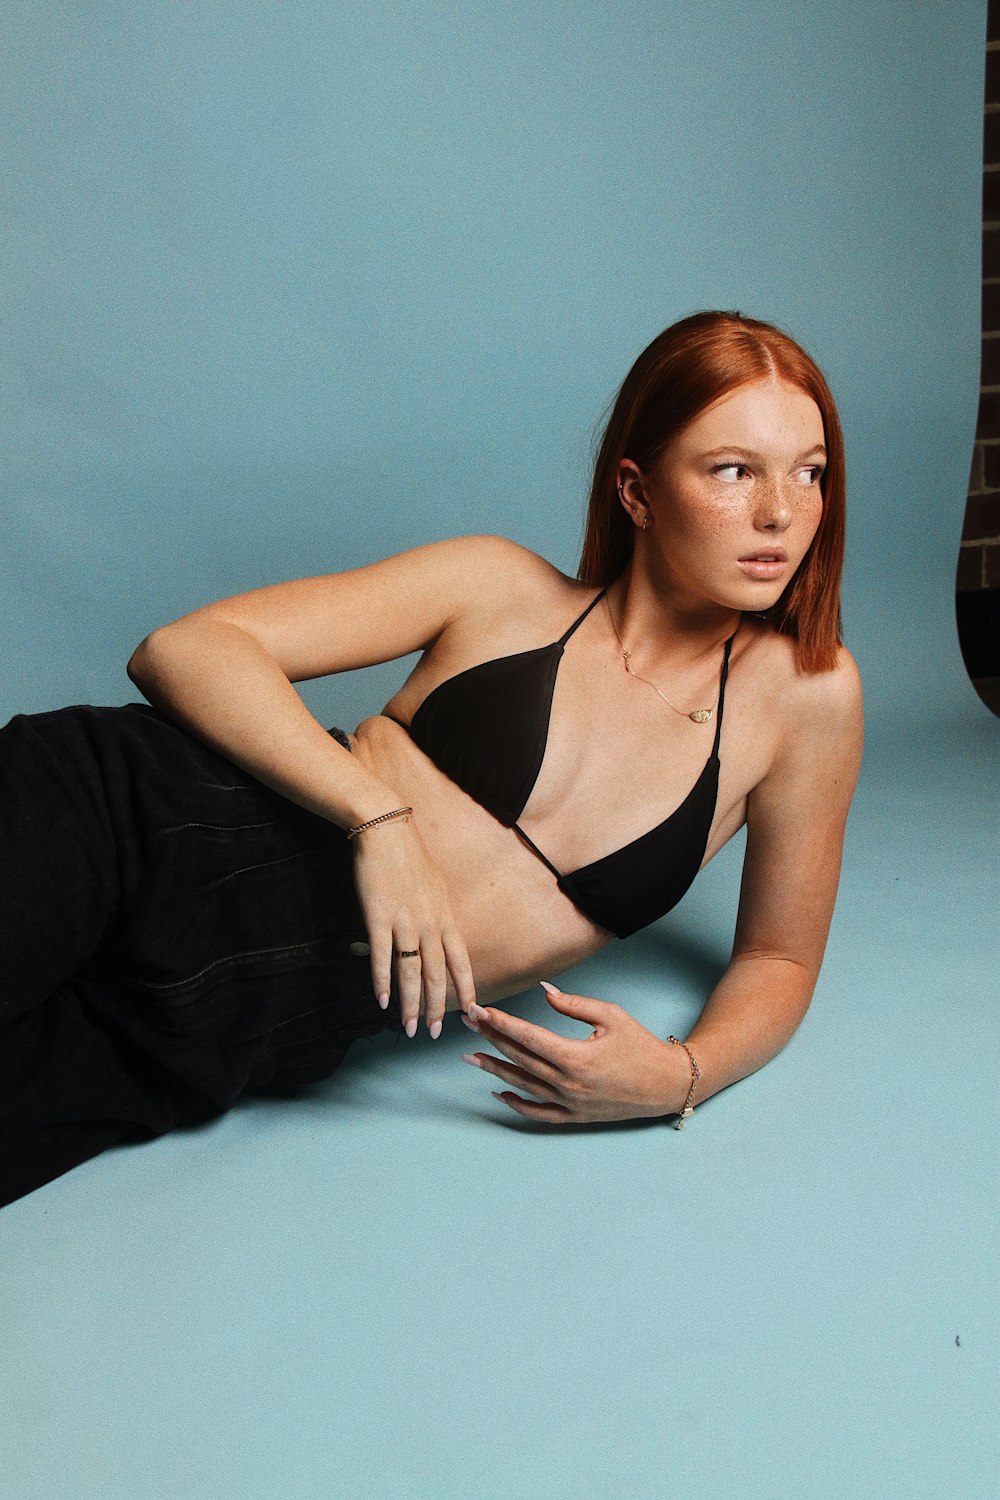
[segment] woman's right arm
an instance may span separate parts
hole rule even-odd
[[[399,796],[331,737],[309,711],[291,683],[401,657],[430,646],[452,619],[497,590],[498,579],[533,556],[499,537],[472,537],[431,544],[349,572],[281,583],[208,605],[148,634],[129,660],[127,673],[149,702],[280,794],[347,830],[400,806]],[[373,982],[381,1003],[388,998],[393,950],[420,949],[421,961],[399,964],[399,990],[404,1023],[415,1022],[422,994],[427,1024],[438,1035],[449,971],[463,1009],[476,998],[467,952],[450,913],[445,885],[429,860],[413,820],[383,823],[355,839],[355,878],[370,940]]]

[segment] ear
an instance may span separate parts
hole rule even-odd
[[[619,500],[635,525],[641,529],[649,518],[649,507],[643,489],[643,475],[637,464],[628,459],[622,459],[618,472],[617,487]]]

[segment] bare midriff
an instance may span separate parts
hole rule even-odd
[[[351,739],[353,753],[399,797],[401,805],[412,805],[419,835],[448,888],[452,912],[467,946],[480,1003],[488,1003],[512,996],[594,954],[611,939],[612,935],[589,920],[559,890],[554,876],[517,836],[444,775],[410,737],[405,727],[380,714],[363,721]],[[447,1009],[459,1009],[453,985],[449,979]],[[393,836],[389,828],[373,836]]]

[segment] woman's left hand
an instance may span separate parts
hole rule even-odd
[[[561,992],[543,981],[546,998],[555,1009],[595,1028],[586,1039],[571,1039],[492,1007],[470,1006],[465,1021],[505,1057],[501,1058],[479,1052],[466,1056],[466,1060],[499,1078],[521,1092],[502,1091],[496,1097],[526,1118],[554,1124],[562,1124],[662,1116],[680,1110],[690,1082],[684,1052],[652,1034],[618,1004]]]

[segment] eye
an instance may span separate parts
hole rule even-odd
[[[813,485],[817,483],[824,471],[824,465],[812,465],[799,470],[797,476],[800,482],[807,485]]]
[[[746,477],[750,473],[747,465],[740,463],[734,462],[715,466],[711,472],[725,483],[735,483]]]

